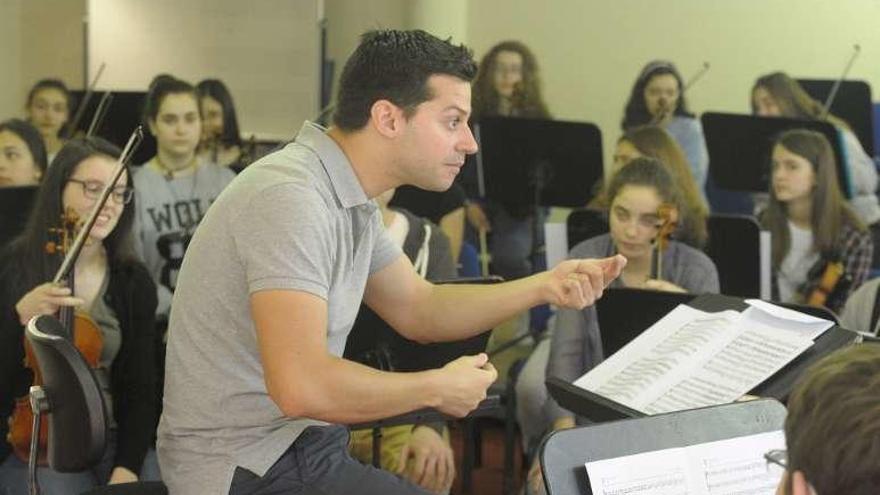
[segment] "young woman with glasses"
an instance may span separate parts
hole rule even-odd
[[[132,181],[129,172],[123,172],[90,232],[73,269],[74,289],[50,282],[60,265],[63,255],[46,253],[46,245],[56,241],[56,231],[63,213],[72,213],[82,221],[87,218],[102,190],[112,178],[120,150],[102,139],[73,139],[63,147],[43,180],[25,231],[3,251],[0,266],[0,434],[0,493],[26,493],[27,463],[14,454],[6,440],[7,424],[15,399],[27,395],[32,379],[31,370],[24,367],[23,327],[33,316],[57,313],[62,307],[72,307],[87,314],[96,325],[102,345],[94,372],[102,391],[110,422],[110,441],[101,462],[93,469],[76,473],[57,473],[46,467],[39,467],[39,476],[43,494],[78,493],[103,484],[137,480],[145,463],[155,424],[154,316],[156,305],[156,291],[146,268],[135,256],[131,242],[131,232],[134,213]],[[154,463],[151,471],[156,473],[153,455],[146,464]]]

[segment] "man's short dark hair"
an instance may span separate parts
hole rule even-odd
[[[405,31],[383,30],[366,32],[363,36],[360,44],[347,62],[342,72],[333,123],[342,130],[351,131],[363,128],[369,120],[372,106],[376,101],[385,99],[402,108],[407,118],[414,113],[416,106],[432,97],[427,84],[429,77],[437,74],[453,76],[468,82],[472,81],[478,69],[470,50],[463,45],[453,45],[449,39],[442,40],[422,30]]]
[[[800,470],[819,495],[874,495],[880,492],[880,367],[880,344],[871,343],[852,346],[827,356],[812,366],[799,381],[789,399],[785,429],[788,452],[788,471]]]

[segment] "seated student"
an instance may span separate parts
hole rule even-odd
[[[811,98],[801,86],[792,78],[783,72],[776,72],[759,77],[752,88],[751,97],[752,112],[756,115],[792,118],[796,119],[826,121],[832,124],[838,129],[845,154],[846,165],[849,177],[849,186],[853,196],[850,202],[854,210],[865,225],[877,225],[876,229],[880,232],[880,204],[875,193],[878,185],[878,176],[874,162],[863,149],[857,138],[843,120],[831,114],[824,114],[822,104]]]
[[[785,430],[787,450],[767,452],[768,462],[783,465],[785,469],[777,491],[778,495],[875,495],[880,492],[880,465],[877,461],[880,450],[880,351],[880,344],[862,344],[845,348],[823,358],[809,369],[798,382],[788,400]]]
[[[75,473],[58,473],[45,466],[37,469],[43,494],[74,494],[103,484],[136,481],[142,469],[157,472],[155,454],[147,456],[155,422],[154,398],[155,372],[152,358],[156,296],[154,285],[145,267],[137,259],[131,247],[131,230],[134,213],[132,182],[127,172],[122,173],[74,265],[75,290],[50,283],[63,257],[46,255],[46,243],[58,241],[49,229],[58,227],[62,213],[69,208],[84,220],[115,170],[119,149],[102,139],[72,139],[61,150],[42,183],[26,231],[4,250],[0,264],[0,353],[0,493],[27,494],[27,458],[21,458],[30,448],[12,450],[12,444],[7,443],[8,424],[16,398],[25,401],[32,378],[31,370],[24,367],[23,325],[36,315],[54,314],[63,307],[73,307],[91,317],[99,330],[102,349],[93,372],[100,386],[110,422],[109,441],[101,462],[93,469]],[[23,416],[27,429],[20,430],[25,440],[30,437],[30,419]]]
[[[537,59],[527,46],[517,41],[504,41],[493,46],[481,60],[477,76],[473,84],[473,112],[470,122],[477,123],[484,117],[515,117],[545,119],[552,118],[542,97]],[[527,276],[534,271],[531,257],[533,249],[533,210],[518,205],[482,204],[475,200],[478,196],[477,173],[473,158],[469,158],[460,179],[470,199],[466,208],[467,218],[473,229],[491,231],[489,250],[492,256],[493,272],[509,280]]]
[[[400,474],[411,482],[435,493],[442,493],[449,490],[455,477],[455,464],[446,426],[442,424],[404,425],[382,429],[382,447],[380,464],[383,469]],[[413,267],[420,276],[432,281],[450,280],[456,277],[456,268],[451,256],[449,242],[438,226],[405,210],[389,207],[389,202],[395,195],[394,188],[375,198],[381,212],[383,223],[391,237],[413,263]],[[369,429],[351,432],[350,448],[353,457],[365,463],[372,462],[372,433]],[[349,348],[353,339],[361,340],[369,329],[365,327],[365,307],[362,307],[350,334],[344,357],[369,364],[362,359],[364,354],[352,356]],[[371,352],[383,346],[393,349],[393,341],[402,338],[395,332],[387,328],[387,333],[371,335],[372,340],[379,344]]]
[[[199,157],[203,162],[212,163],[229,168],[237,173],[244,169],[247,164],[242,151],[242,142],[239,129],[237,115],[231,94],[223,82],[217,79],[205,79],[198,83],[195,88],[200,100],[203,124],[201,140],[198,151]]]
[[[666,167],[653,158],[635,158],[614,175],[608,187],[610,206],[610,233],[581,242],[570,250],[570,258],[621,254],[629,260],[621,275],[608,287],[628,287],[692,293],[717,293],[719,289],[718,274],[713,262],[702,252],[673,239],[663,253],[662,274],[658,277],[652,262],[659,222],[658,209],[664,204],[680,205],[676,185]],[[525,368],[546,368],[546,376],[554,376],[570,382],[578,378],[604,359],[595,307],[582,310],[559,309],[551,326],[552,338],[550,344],[544,341],[529,358]],[[547,394],[543,375],[526,392],[517,387],[518,410],[521,401],[533,410],[529,417],[517,414],[523,433],[529,435],[528,442],[534,446],[549,426],[555,430],[575,426],[575,416],[556,404]],[[533,470],[530,476],[533,482],[538,474]]]
[[[37,185],[47,168],[47,158],[45,146],[39,132],[30,124],[20,119],[11,119],[0,123],[0,187]]]
[[[683,91],[684,84],[681,74],[670,61],[656,60],[649,63],[643,68],[634,85],[625,108],[622,129],[626,131],[634,127],[650,124],[657,125],[665,129],[679,143],[685,154],[698,189],[702,195],[708,175],[708,153],[700,121],[688,110]]]
[[[37,128],[43,138],[47,154],[47,160],[50,164],[63,145],[64,141],[63,131],[69,119],[72,108],[72,97],[66,85],[60,79],[44,79],[37,82],[29,91],[25,108],[28,121]]]
[[[133,174],[136,189],[135,246],[149,270],[158,288],[158,320],[167,320],[177,273],[190,238],[213,201],[235,176],[231,171],[223,167],[209,166],[200,160],[196,152],[202,133],[198,94],[189,83],[167,76],[155,78],[145,102],[145,116],[150,132],[156,139],[158,153]]]
[[[698,249],[703,249],[707,241],[707,217],[709,213],[705,201],[693,177],[683,150],[668,132],[657,126],[639,126],[626,131],[617,142],[614,154],[611,175],[633,159],[644,156],[656,159],[665,166],[680,189],[679,194],[682,201],[682,209],[675,236],[677,240]],[[608,202],[602,190],[593,205],[607,209]]]
[[[776,140],[772,150],[771,183],[768,206],[759,217],[763,228],[770,231],[772,247],[771,260],[773,275],[773,299],[784,302],[825,306],[835,312],[840,311],[849,295],[864,282],[869,272],[873,250],[871,238],[863,224],[843,199],[838,185],[834,155],[826,138],[818,132],[796,129],[784,132]],[[836,267],[843,272],[829,284],[822,282]]]

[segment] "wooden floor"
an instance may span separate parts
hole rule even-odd
[[[482,464],[474,469],[472,473],[472,483],[470,491],[465,491],[462,486],[462,472],[458,471],[450,494],[503,495],[504,437],[504,424],[500,420],[484,419],[477,425],[481,429],[482,443]],[[519,440],[517,438],[514,459],[514,478],[512,494],[519,493],[525,474],[522,467],[522,451]],[[456,458],[459,463],[463,456],[462,429],[455,424],[451,430],[451,439]]]

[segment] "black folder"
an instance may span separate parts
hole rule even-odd
[[[640,453],[687,446],[777,431],[783,428],[786,412],[784,406],[773,399],[764,399],[663,414],[636,419],[617,421],[558,431],[549,435],[541,447],[540,456],[544,481],[550,495],[592,494],[585,463]]]
[[[821,133],[827,138],[834,152],[837,168],[837,173],[841,190],[847,198],[851,197],[849,189],[850,183],[838,132],[832,124],[825,122],[801,120],[777,117],[766,117],[738,114],[707,112],[701,116],[710,162],[710,174],[718,188],[727,190],[765,193],[769,191],[770,180],[772,147],[775,138],[784,131],[792,129],[807,129]]]
[[[857,341],[858,334],[835,325],[817,338],[812,346],[766,380],[750,391],[750,395],[776,399],[784,403],[800,375],[812,364],[827,354]],[[612,400],[554,377],[547,377],[546,384],[550,394],[560,406],[594,422],[603,422],[613,420],[646,416],[645,414]],[[696,298],[687,305],[697,309],[709,312],[718,312],[730,309],[742,311],[748,307],[742,299],[716,294],[707,294]],[[648,327],[632,334],[633,339]]]
[[[0,188],[0,249],[17,236],[22,233],[24,229],[38,190],[38,186],[24,186],[20,187],[10,187]]]

